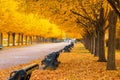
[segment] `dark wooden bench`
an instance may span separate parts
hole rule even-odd
[[[57,68],[60,62],[57,60],[61,52],[61,49],[60,51],[54,52],[53,52],[48,55],[41,61],[42,65],[44,65],[43,69],[50,68],[54,70]]]
[[[71,52],[71,50],[74,46],[74,43],[72,43],[68,45],[63,48],[63,51],[66,52]]]
[[[27,66],[19,70],[14,71],[10,73],[10,78],[7,80],[30,80],[30,78],[33,70],[34,72],[35,69],[39,69],[39,65],[35,63],[32,64]]]

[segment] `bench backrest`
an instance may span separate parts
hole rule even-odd
[[[16,71],[11,72],[9,80],[29,80],[31,75],[32,71],[36,69],[39,69],[39,65],[35,63],[33,64],[32,64],[21,69]]]

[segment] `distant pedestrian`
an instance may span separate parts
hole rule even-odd
[[[71,44],[72,40],[70,39],[69,38],[68,43]]]

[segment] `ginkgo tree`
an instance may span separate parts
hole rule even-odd
[[[10,37],[9,33],[10,34],[11,34],[15,33],[19,35],[19,34],[23,35],[27,35],[31,36],[29,35],[33,36],[34,35],[46,37],[57,37],[61,35],[61,31],[60,33],[61,30],[56,26],[58,25],[54,25],[48,20],[50,19],[41,18],[36,15],[38,14],[32,14],[34,13],[29,14],[25,12],[25,13],[19,11],[17,10],[21,7],[17,5],[20,4],[19,0],[18,1],[10,0],[9,1],[5,0],[1,0],[0,7],[1,5],[0,10],[0,22],[1,20],[0,27],[0,32],[3,33],[8,33],[8,37]],[[48,36],[48,31],[51,34],[49,35]],[[19,37],[20,39],[20,36]],[[9,40],[8,41],[9,43]]]
[[[25,13],[23,12],[27,13],[25,12],[29,13],[33,13],[38,14],[41,18],[41,16],[45,18],[48,18],[51,22],[56,24],[60,26],[58,27],[61,28],[64,32],[65,30],[68,35],[70,33],[68,32],[73,32],[72,30],[75,28],[71,29],[72,26],[73,28],[76,24],[73,22],[77,19],[76,18],[70,11],[70,8],[71,10],[72,6],[75,6],[72,4],[76,2],[72,0],[70,1],[60,1],[56,0],[52,1],[47,0],[45,1],[39,1],[31,0],[24,2],[26,1],[22,0],[21,3],[25,5],[20,5],[20,7],[23,7],[18,11]],[[74,29],[75,33],[76,33],[76,32]],[[77,33],[76,35],[78,35]],[[75,35],[74,36],[75,38]]]
[[[107,0],[57,0],[51,1],[47,0],[43,1],[37,0],[26,1],[27,9],[25,10],[29,13],[33,13],[35,12],[41,16],[42,15],[47,18],[48,18],[58,25],[62,25],[61,28],[62,29],[66,31],[68,33],[75,33],[71,35],[79,34],[81,32],[76,33],[77,30],[74,28],[76,24],[76,22],[81,24],[83,24],[79,26],[82,26],[84,30],[84,32],[80,34],[84,34],[85,38],[86,38],[90,41],[86,41],[87,43],[89,42],[90,44],[93,43],[91,37],[94,36],[96,38],[96,42],[97,42],[95,45],[97,49],[98,50],[96,50],[99,57],[99,59],[98,61],[102,62],[106,62],[105,53],[104,44],[104,40],[105,32],[108,28],[110,26],[106,26],[108,23],[107,18],[108,20],[108,14],[110,10],[108,7],[109,6],[107,2]],[[115,2],[112,6],[115,10],[119,11],[119,0],[115,0],[114,2]],[[81,28],[77,26],[77,29]],[[108,1],[112,1],[113,4],[113,2],[112,0],[108,0]],[[78,16],[76,16],[72,15],[74,14]],[[114,7],[115,5],[116,7],[116,8]],[[90,34],[90,35],[87,34],[91,33]],[[77,18],[77,22],[76,20]],[[88,38],[89,36],[90,38]],[[91,45],[90,46],[91,48]]]

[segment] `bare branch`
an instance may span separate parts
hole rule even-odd
[[[72,13],[82,17],[83,18],[90,21],[91,23],[95,25],[97,22],[96,21],[89,18],[80,14],[81,13],[78,13],[72,10],[70,10]]]
[[[85,19],[90,20],[92,19],[88,19],[90,18],[84,16],[79,13],[76,12],[72,10],[69,10],[74,14],[75,14],[84,18]]]
[[[109,27],[110,26],[106,26],[104,29],[105,32]]]
[[[80,5],[82,8],[81,7],[82,10],[87,16],[88,17],[90,18],[90,16],[87,12],[83,5],[82,6],[82,2]]]
[[[116,6],[115,5],[113,1],[114,0],[107,0],[110,4],[111,6],[117,14],[120,18],[120,13]]]
[[[83,26],[88,27],[87,25],[82,22],[77,18],[76,22],[83,25]]]

